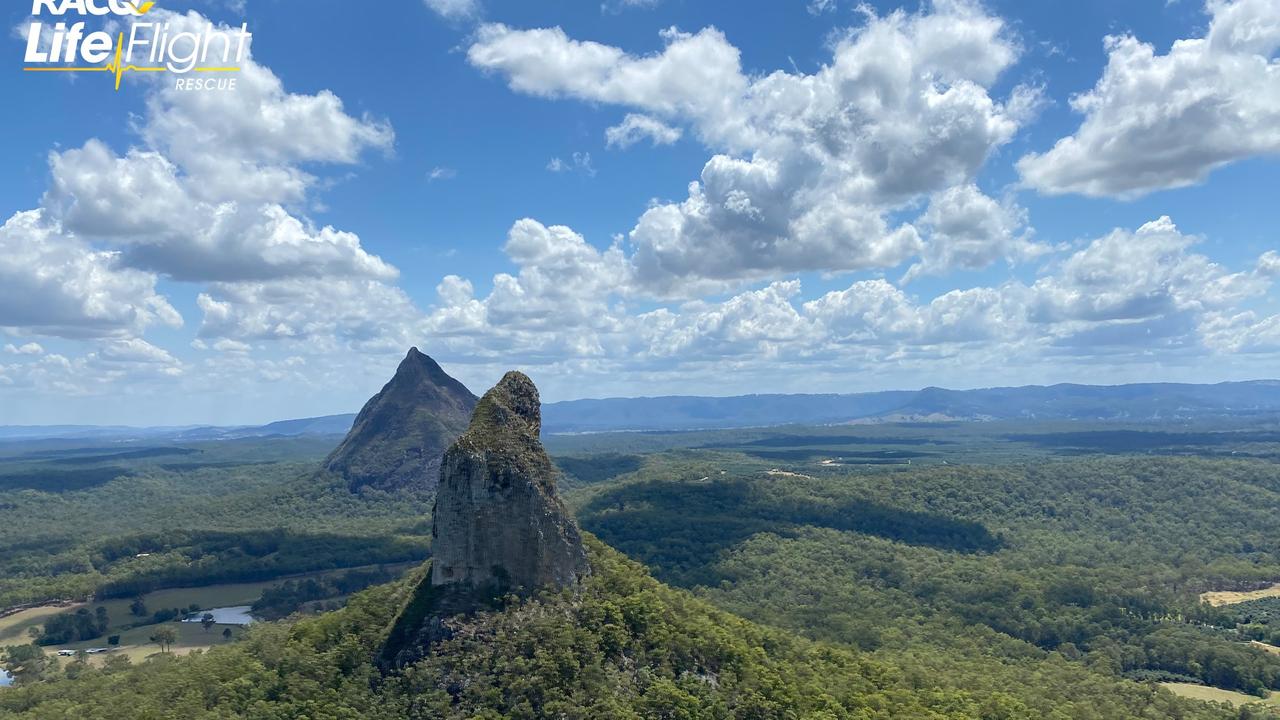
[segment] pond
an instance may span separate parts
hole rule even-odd
[[[0,669],[0,687],[6,687],[12,685],[13,682],[12,677],[6,670]]]
[[[246,605],[202,610],[186,618],[183,622],[200,623],[205,614],[212,614],[215,624],[224,625],[248,625],[254,621],[250,613],[251,607]]]

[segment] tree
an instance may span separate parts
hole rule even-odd
[[[148,613],[147,606],[140,595],[133,600],[130,606],[130,610],[131,614],[137,617],[145,617]]]
[[[120,642],[120,635],[113,635],[108,637],[108,642],[107,640],[109,646],[119,646]]]
[[[95,618],[99,635],[105,634],[109,626],[109,619],[107,611],[105,607],[100,606],[95,609]]]
[[[171,646],[177,641],[177,633],[172,627],[162,627],[157,630],[150,640],[160,646],[162,652],[166,653],[170,651]]]
[[[223,629],[222,636],[225,641],[229,642],[232,638],[233,633],[230,627]]]
[[[205,633],[208,633],[211,628],[215,625],[215,617],[210,613],[205,613],[201,619],[201,625]]]
[[[24,684],[42,679],[46,672],[54,670],[53,665],[40,647],[34,644],[11,646],[0,649],[0,661],[9,671],[17,683]]]

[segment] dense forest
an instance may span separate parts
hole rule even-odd
[[[319,570],[423,560],[429,552],[430,497],[372,492],[353,496],[338,477],[316,473],[316,465],[332,444],[286,438],[210,444],[180,455],[182,463],[174,464],[170,453],[134,451],[129,459],[71,448],[41,451],[54,457],[34,462],[27,456],[0,459],[0,487],[10,478],[48,475],[46,484],[3,492],[0,508],[0,608],[52,600],[127,597],[158,588],[254,581]],[[106,477],[88,487],[62,485],[60,463],[66,460],[103,462],[107,456],[110,464],[82,466],[81,471]]]
[[[1273,510],[1280,505],[1280,475],[1270,463],[1169,459],[1094,459],[993,467],[940,466],[851,473],[843,469],[809,468],[815,477],[775,470],[750,477],[727,477],[695,456],[664,458],[622,483],[600,487],[580,502],[579,520],[608,543],[647,563],[659,577],[693,589],[718,605],[755,619],[892,655],[918,647],[961,647],[977,641],[999,648],[991,633],[1026,644],[1019,652],[1049,651],[1106,673],[1148,679],[1185,679],[1259,695],[1280,686],[1280,657],[1244,643],[1230,612],[1202,605],[1197,594],[1210,588],[1243,586],[1280,577]]]
[[[44,657],[21,645],[4,651],[26,688],[0,691],[0,709],[46,718],[55,706],[107,718],[111,707],[156,707],[150,717],[297,717],[432,717],[595,717],[594,694],[616,697],[615,717],[727,717],[724,690],[741,680],[767,700],[796,692],[836,698],[795,717],[1270,718],[1261,705],[1230,710],[1174,698],[1154,682],[1193,682],[1260,696],[1280,685],[1280,656],[1260,645],[1280,640],[1275,599],[1214,608],[1198,600],[1204,590],[1253,590],[1280,579],[1274,509],[1280,506],[1280,471],[1267,458],[1278,449],[1267,431],[1132,429],[1108,439],[1091,427],[942,425],[863,428],[798,428],[550,437],[548,443],[565,475],[561,487],[584,528],[698,599],[658,585],[601,546],[593,550],[609,568],[581,598],[545,598],[481,620],[474,643],[449,649],[405,676],[379,682],[367,662],[404,594],[400,583],[356,595],[347,610],[259,625],[244,639],[182,661],[159,652],[140,671],[113,655],[102,668]],[[0,499],[0,608],[54,599],[127,598],[158,588],[282,578],[307,571],[390,565],[280,582],[255,603],[261,618],[337,607],[353,592],[429,556],[431,496],[412,492],[351,492],[339,478],[314,471],[326,445],[257,440],[191,446],[198,452],[133,452],[128,458],[57,447],[42,458],[0,456],[0,477],[18,477]],[[748,677],[706,673],[679,633],[709,634],[721,624],[764,648],[774,667],[752,666]],[[563,618],[617,617],[641,586],[647,599],[662,599],[661,622],[649,627],[627,622],[625,637],[604,626],[566,627]],[[90,607],[46,626],[46,641],[83,637],[101,626]],[[715,651],[760,661],[760,651],[726,639]],[[763,631],[720,610],[778,629]],[[60,472],[86,473],[68,485]],[[758,717],[779,717],[766,702]]]
[[[641,567],[595,542],[590,544],[594,572],[579,590],[538,596],[474,618],[464,632],[438,646],[429,658],[399,674],[382,678],[371,661],[389,625],[421,575],[359,594],[346,608],[316,618],[258,627],[244,641],[180,659],[161,653],[140,667],[115,660],[102,669],[59,667],[52,661],[42,670],[50,679],[0,693],[0,713],[19,719],[70,717],[100,720],[119,718],[308,718],[322,720],[357,718],[628,718],[881,719],[902,718],[1032,720],[1072,718],[1169,718],[1225,720],[1243,715],[1177,698],[1167,691],[1131,684],[1109,683],[1075,665],[1059,661],[1055,674],[1025,679],[1062,682],[1051,702],[1036,707],[997,687],[965,689],[954,685],[954,672],[938,674],[928,663],[906,655],[898,665],[833,645],[807,641],[739,619],[685,593],[657,584]],[[1072,710],[1087,703],[1093,709],[1085,716]]]

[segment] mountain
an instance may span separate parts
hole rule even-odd
[[[543,425],[547,433],[683,430],[801,424],[1019,420],[1136,421],[1280,415],[1280,380],[1260,380],[1209,385],[1156,383],[1103,386],[1068,384],[960,390],[931,387],[916,391],[887,391],[851,394],[782,394],[721,397],[689,396],[589,399],[548,403],[543,408]],[[172,441],[223,440],[255,437],[341,434],[350,430],[355,415],[338,415],[285,421],[259,426],[216,427],[212,426],[137,428],[110,426],[0,426],[0,442],[51,438]]]
[[[351,414],[341,414],[320,417],[280,421],[275,422],[253,429],[253,436],[294,436],[344,434],[350,431],[357,415]]]
[[[852,395],[825,394],[819,395],[754,395],[727,397],[676,396],[631,398],[589,399],[550,403],[544,409],[544,420],[548,432],[586,432],[620,430],[674,430],[812,423],[821,424],[877,415],[900,407],[917,394],[910,391],[887,391]]]
[[[213,426],[145,427],[76,425],[50,426],[0,426],[0,442],[56,439],[71,440],[101,440],[115,442],[183,442],[233,440],[251,438],[345,435],[351,428],[356,414],[341,414],[328,416],[279,421],[257,426]]]
[[[430,575],[423,579],[407,609],[398,620],[379,659],[386,667],[401,667],[424,658],[431,645],[453,636],[451,618],[484,607],[500,606],[508,595],[528,596],[539,590],[572,587],[590,572],[580,533],[556,491],[558,471],[540,442],[540,403],[537,388],[523,373],[510,372],[479,401],[467,431],[444,453],[433,515],[433,557]]]
[[[477,399],[466,387],[450,376],[431,358],[412,348],[400,364],[391,380],[363,407],[346,437],[324,462],[325,469],[343,476],[353,492],[367,487],[384,490],[412,487],[429,490],[435,486],[442,452],[467,428]]]
[[[1274,415],[1280,414],[1280,381],[1264,380],[1207,385],[1160,383],[1101,386],[1068,384],[963,390],[930,387],[917,391],[893,391],[839,395],[753,395],[721,398],[684,396],[582,400],[552,403],[544,407],[544,423],[548,433],[595,432],[626,430],[679,430],[795,424],[1021,420],[1141,421]]]

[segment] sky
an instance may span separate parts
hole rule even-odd
[[[850,0],[602,0],[538,3],[491,0],[398,0],[369,5],[333,0],[159,0],[146,19],[179,30],[247,28],[254,36],[231,89],[183,90],[175,73],[126,73],[117,91],[110,73],[24,73],[28,29],[35,18],[25,0],[0,9],[8,60],[0,72],[0,424],[241,424],[354,411],[379,388],[411,345],[419,347],[479,394],[512,367],[529,372],[548,401],[590,397],[858,391],[1060,383],[1215,382],[1280,376],[1280,163],[1280,0],[1152,0],[857,2]],[[114,32],[137,18],[71,17]]]

